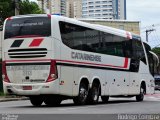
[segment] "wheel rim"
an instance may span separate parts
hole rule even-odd
[[[96,101],[98,98],[98,89],[96,88],[94,88],[93,96],[93,100]]]
[[[142,100],[144,97],[144,92],[145,92],[143,88],[141,86],[140,92],[140,96]]]
[[[80,95],[79,93],[80,100],[84,102],[86,99],[88,94],[87,90],[83,87],[81,87],[80,90]]]

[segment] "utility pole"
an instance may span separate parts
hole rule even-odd
[[[44,13],[44,0],[42,0],[42,13]]]
[[[20,0],[14,0],[15,4],[14,2],[15,6],[15,15],[19,15],[19,11],[20,9],[19,4]]]
[[[154,29],[149,29],[145,31],[146,33],[146,40],[148,43],[148,35],[152,32],[156,30]]]

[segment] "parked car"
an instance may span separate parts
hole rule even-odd
[[[160,75],[156,75],[154,76],[155,82],[155,90],[160,90]]]

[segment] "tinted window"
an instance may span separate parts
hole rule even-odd
[[[140,60],[146,64],[146,60],[144,51],[141,41],[134,39],[132,41],[132,51],[133,49],[132,54],[133,54],[132,58],[135,59]]]
[[[148,59],[149,67],[150,72],[153,76],[154,74],[155,71],[154,71],[156,67],[155,66],[155,62],[153,58],[153,55],[148,51],[151,51],[151,48],[148,44],[144,43],[144,44],[146,51]]]
[[[47,17],[27,17],[25,18],[17,18],[9,20],[7,20],[5,28],[5,35],[4,37],[5,39],[10,38],[19,37],[23,36],[22,37],[27,35],[30,36],[51,36],[51,19]]]
[[[63,43],[69,47],[73,49],[81,50],[85,51],[94,52],[98,53],[111,55],[125,57],[131,57],[131,44],[130,40],[126,40],[126,38],[118,36],[100,31],[88,28],[82,26],[76,25],[69,23],[64,22],[60,22],[60,29],[62,40]]]
[[[126,50],[125,47],[126,47],[124,43],[126,42],[126,38],[118,36],[112,34],[106,33],[101,32],[102,42],[102,47],[100,49],[101,53],[112,55],[124,57],[125,55],[124,52]],[[126,57],[130,57],[128,56],[126,56]]]

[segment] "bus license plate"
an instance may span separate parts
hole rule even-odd
[[[23,86],[23,90],[32,90],[32,86]]]

